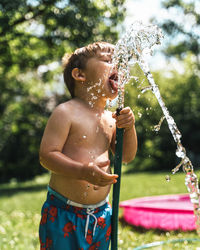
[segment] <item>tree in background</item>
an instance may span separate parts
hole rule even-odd
[[[199,128],[200,126],[200,102],[198,101],[200,94],[200,20],[200,5],[199,1],[193,0],[188,1],[184,0],[164,0],[162,6],[166,8],[170,15],[168,19],[160,23],[162,28],[170,37],[171,43],[169,42],[164,52],[167,57],[177,62],[177,68],[182,68],[181,73],[173,71],[170,77],[168,77],[171,84],[174,85],[173,81],[177,82],[177,86],[173,91],[172,102],[169,106],[176,116],[177,123],[182,131],[183,135],[182,141],[185,146],[189,156],[195,166],[199,166],[200,162],[199,150],[200,134]],[[175,95],[176,91],[178,95]]]
[[[136,67],[131,74],[138,77],[126,86],[125,100],[126,104],[133,108],[136,118],[136,126],[138,138],[138,149],[137,156],[131,164],[131,169],[136,170],[167,170],[169,171],[179,163],[180,159],[176,157],[175,153],[176,149],[176,145],[170,132],[166,121],[165,120],[161,123],[160,130],[156,131],[156,127],[163,116],[161,109],[155,97],[151,91],[147,91],[142,94],[141,90],[143,87],[148,85],[142,72]],[[199,149],[200,133],[199,129],[200,125],[200,104],[199,100],[200,92],[200,78],[192,73],[196,66],[195,62],[191,62],[189,54],[182,64],[183,69],[182,73],[177,72],[176,69],[172,69],[167,72],[154,72],[153,74],[155,81],[158,85],[164,101],[170,113],[174,119],[182,135],[182,141],[183,145],[186,149],[188,155],[194,165],[194,167],[199,165],[200,158],[199,153]]]
[[[14,177],[20,179],[29,178],[44,171],[39,165],[38,154],[39,146],[43,131],[48,117],[53,108],[57,103],[67,99],[63,94],[63,88],[60,77],[61,73],[60,60],[64,53],[98,40],[103,40],[111,42],[116,42],[118,35],[116,28],[117,24],[123,20],[125,11],[123,7],[124,0],[117,0],[103,1],[97,0],[83,1],[75,0],[71,1],[57,0],[1,0],[0,5],[0,113],[0,180],[4,181]]]
[[[193,55],[193,59],[195,61],[199,71],[200,69],[200,56],[199,58],[200,50],[200,8],[199,1],[193,0],[188,1],[184,0],[166,0],[162,2],[163,7],[168,11],[169,17],[163,21],[159,20],[160,24],[159,24],[162,28],[170,37],[169,42],[165,51],[165,55],[172,57],[176,57],[181,60],[185,58],[189,52]]]
[[[200,158],[199,150],[200,136],[200,102],[198,101],[200,96],[200,64],[199,60],[200,56],[200,14],[198,1],[190,1],[190,3],[182,0],[163,1],[163,6],[169,14],[169,19],[157,20],[157,23],[165,33],[165,46],[164,53],[169,66],[161,72],[154,72],[153,74],[156,82],[159,86],[162,96],[182,135],[182,142],[186,149],[187,154],[195,166],[199,166]],[[140,79],[133,81],[133,87],[129,84],[125,95],[127,103],[131,105],[135,110],[137,125],[137,129],[139,145],[137,156],[133,163],[134,169],[143,170],[160,170],[165,169],[169,171],[179,163],[180,159],[175,156],[176,147],[165,120],[163,122],[159,131],[155,132],[153,128],[158,124],[160,119],[163,115],[161,110],[155,98],[151,92],[146,92],[142,95],[139,86],[143,87],[147,84],[141,71],[136,66],[133,70],[133,74]],[[142,80],[145,83],[141,84]]]

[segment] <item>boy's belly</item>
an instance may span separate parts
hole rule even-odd
[[[103,187],[96,186],[85,181],[72,179],[67,179],[69,178],[57,175],[56,175],[52,173],[51,175],[50,184],[49,182],[50,187],[59,193],[71,200],[78,203],[85,204],[95,204],[100,202],[106,198],[110,190],[110,185]]]

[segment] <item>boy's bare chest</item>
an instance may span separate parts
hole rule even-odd
[[[108,148],[111,142],[114,129],[114,124],[112,119],[110,119],[106,116],[91,115],[85,116],[80,115],[72,124],[70,136],[74,143],[76,143],[79,145],[91,146],[95,144],[101,145]]]

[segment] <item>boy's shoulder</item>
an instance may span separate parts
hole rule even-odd
[[[55,107],[51,115],[51,117],[53,117],[55,119],[59,118],[59,117],[63,119],[66,117],[70,118],[70,114],[72,114],[72,110],[76,109],[75,108],[75,106],[73,102],[75,102],[72,100],[74,99],[70,100],[66,102],[60,104]]]
[[[56,117],[61,117],[61,119],[65,119],[65,118],[69,120],[69,119],[72,120],[82,111],[81,105],[75,99],[71,99],[67,101],[56,106],[53,111],[52,114],[53,117],[58,118]]]
[[[72,111],[72,106],[74,110],[75,106],[76,108],[76,101],[73,100],[75,99],[70,99],[72,100],[69,100],[56,106],[53,112],[62,112],[64,113]]]

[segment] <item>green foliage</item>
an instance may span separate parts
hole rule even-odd
[[[200,53],[200,48],[199,44],[200,34],[199,32],[200,28],[200,15],[198,9],[198,1],[194,0],[190,1],[182,0],[163,0],[162,3],[163,7],[166,8],[171,15],[168,19],[163,19],[159,24],[166,33],[171,36],[167,48],[165,52],[167,56],[176,56],[182,59],[186,56],[189,50],[196,58],[196,63],[199,64],[198,54]]]
[[[141,88],[147,86],[147,82],[143,81],[144,77],[141,70],[136,66],[131,74],[140,77],[136,80],[126,86],[125,102],[133,108],[136,118],[136,126],[138,137],[138,150],[136,158],[131,164],[134,170],[141,170],[145,169],[151,170],[166,169],[170,170],[178,164],[180,159],[176,157],[175,153],[176,149],[176,145],[170,132],[166,121],[164,120],[159,131],[155,133],[154,126],[158,124],[163,115],[160,107],[156,99],[151,91],[148,91],[141,95]],[[199,129],[200,123],[200,102],[198,101],[200,94],[200,80],[198,76],[194,74],[192,69],[196,69],[196,65],[192,60],[193,56],[189,55],[182,66],[184,73],[180,75],[175,69],[167,72],[154,72],[154,78],[159,87],[161,94],[170,114],[174,119],[182,135],[182,142],[184,147],[186,148],[187,154],[191,160],[194,166],[198,167],[200,159],[198,146],[200,139],[200,133]]]
[[[159,87],[165,103],[171,115],[174,119],[182,135],[182,141],[183,145],[186,149],[188,157],[190,158],[194,166],[198,167],[200,159],[198,147],[200,139],[200,134],[199,130],[200,122],[200,103],[197,101],[200,94],[200,70],[199,55],[200,51],[199,42],[200,37],[199,33],[200,25],[200,18],[197,1],[193,0],[189,2],[185,0],[163,0],[162,4],[169,14],[167,18],[163,18],[156,23],[161,27],[165,34],[163,45],[165,55],[169,66],[161,72],[154,72],[154,78]],[[172,169],[178,164],[180,159],[175,156],[176,146],[165,120],[162,123],[160,131],[156,132],[152,128],[159,123],[160,119],[163,115],[159,106],[155,98],[151,92],[147,93],[141,94],[139,89],[128,86],[127,103],[130,103],[135,110],[137,123],[137,127],[139,146],[137,156],[133,164],[135,169]],[[139,84],[144,77],[135,69],[134,75],[140,75]],[[169,65],[173,61],[174,69]],[[182,68],[183,73],[179,73],[179,68]],[[149,85],[145,81],[143,85]],[[137,100],[138,95],[142,96]],[[139,86],[136,82],[134,86]],[[137,114],[142,113],[142,116]]]
[[[63,83],[60,79],[61,73],[60,61],[64,53],[98,40],[104,40],[112,42],[116,42],[117,36],[116,25],[123,20],[125,10],[123,7],[124,0],[119,1],[111,0],[106,2],[97,0],[93,1],[81,1],[75,0],[71,1],[51,0],[25,0],[1,0],[0,5],[0,105],[0,181],[4,181],[14,177],[21,179],[31,177],[38,173],[45,171],[39,166],[38,157],[38,153],[41,137],[48,117],[53,108],[56,104],[68,99],[69,95],[63,96]],[[58,62],[56,66],[51,63]]]

